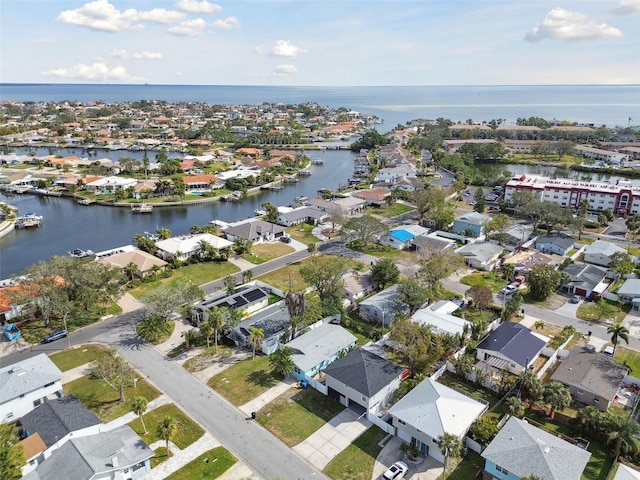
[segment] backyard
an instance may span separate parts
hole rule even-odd
[[[614,360],[618,363],[624,365],[630,369],[630,375],[636,377],[640,376],[640,353],[634,350],[620,346],[618,346],[615,351]]]
[[[415,207],[402,203],[397,202],[391,205],[383,205],[379,207],[370,207],[366,212],[375,215],[379,215],[388,218],[390,218],[415,210]]]
[[[345,408],[334,400],[318,392],[312,388],[301,389],[293,387],[264,407],[258,412],[257,419],[259,423],[290,447],[299,444]]]
[[[280,376],[273,372],[269,364],[267,356],[256,356],[255,359],[248,358],[239,362],[211,378],[207,383],[211,387],[236,406],[240,406],[257,397],[275,385],[281,380]]]
[[[375,461],[382,448],[379,444],[386,435],[385,432],[376,426],[372,426],[359,437],[350,445],[330,461],[328,465],[324,468],[323,472],[333,479],[338,480],[371,480]]]
[[[182,480],[205,479],[214,479],[220,476],[236,463],[236,458],[227,450],[223,447],[217,447],[204,453],[183,467],[167,477],[167,480]]]

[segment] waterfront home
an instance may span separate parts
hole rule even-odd
[[[358,190],[354,192],[352,196],[366,201],[368,206],[369,205],[380,207],[391,194],[390,190],[386,188],[373,188],[369,189]]]
[[[87,184],[98,180],[103,177],[97,176],[91,176],[69,175],[65,175],[57,178],[54,182],[54,186],[63,188],[78,187],[83,187]]]
[[[484,363],[479,368],[488,370],[494,368],[501,370],[506,370],[516,375],[520,374],[534,364],[549,340],[548,338],[533,332],[526,327],[518,323],[506,322],[501,324],[486,337],[476,348],[476,358]]]
[[[286,232],[285,228],[280,225],[275,224],[258,219],[248,219],[244,221],[235,223],[227,228],[223,229],[223,234],[227,240],[234,242],[239,238],[243,238],[252,242],[257,243],[272,241],[284,236]]]
[[[478,238],[484,236],[484,226],[491,218],[487,215],[476,212],[470,212],[456,218],[453,223],[452,232],[458,234]]]
[[[571,277],[571,280],[561,287],[571,294],[586,297],[592,297],[598,300],[607,288],[610,285],[604,281],[608,271],[604,268],[577,262],[567,266],[563,271]]]
[[[363,318],[369,321],[382,323],[388,326],[395,318],[396,314],[409,312],[407,306],[398,300],[399,295],[398,291],[399,285],[394,285],[360,302],[359,307],[359,315]]]
[[[23,288],[18,285],[12,285],[0,288],[0,325],[3,325],[13,319],[20,315],[25,305],[16,300]]]
[[[163,240],[157,242],[156,246],[161,256],[165,261],[174,258],[183,261],[193,256],[197,256],[202,250],[202,242],[206,243],[216,250],[220,251],[229,249],[233,246],[233,242],[217,236],[207,233],[200,233],[202,234],[184,235]]]
[[[341,326],[330,323],[321,323],[303,334],[298,336],[285,345],[293,349],[292,359],[295,366],[293,376],[300,380],[310,380],[322,370],[356,346],[357,338]]]
[[[577,145],[574,147],[578,155],[598,161],[605,162],[614,165],[619,165],[628,160],[630,158],[625,153],[615,151],[602,149],[584,145]]]
[[[377,174],[375,178],[375,182],[382,182],[391,181],[397,178],[415,178],[417,175],[416,169],[410,164],[399,164],[398,166],[385,168],[380,169]]]
[[[137,250],[125,251],[120,253],[116,253],[99,258],[100,262],[117,267],[123,270],[133,264],[136,268],[135,276],[139,278],[144,278],[153,273],[164,270],[167,265],[167,262],[155,256],[141,250]]]
[[[109,177],[104,177],[86,184],[86,189],[91,192],[105,194],[113,194],[115,191],[136,186],[137,180],[132,178],[118,177],[111,176]]]
[[[472,323],[462,318],[452,315],[460,306],[451,301],[441,300],[427,307],[418,310],[411,316],[411,321],[424,325],[430,326],[436,334],[445,335],[465,335],[465,331],[470,332]]]
[[[286,212],[279,212],[276,224],[286,227],[307,223],[314,225],[317,225],[327,220],[329,216],[326,212],[315,206],[301,206],[303,207],[296,208]]]
[[[398,250],[405,250],[410,248],[414,239],[418,236],[429,234],[429,229],[418,225],[401,225],[390,230],[380,236],[380,243],[389,246]]]
[[[216,176],[212,174],[203,174],[201,175],[188,175],[181,178],[183,182],[187,191],[210,191],[217,182]]]
[[[629,278],[618,288],[617,295],[623,302],[632,304],[632,308],[636,311],[640,311],[640,279],[635,279]]]
[[[392,418],[392,423],[396,430],[396,435],[405,442],[417,446],[421,453],[431,457],[440,462],[444,462],[444,457],[437,445],[438,439],[446,433],[454,435],[459,439],[463,440],[472,424],[486,410],[487,405],[466,396],[430,378],[426,378],[389,409],[389,414]]]
[[[409,376],[410,371],[365,348],[358,348],[353,350],[327,367],[323,372],[324,382],[328,390],[328,396],[336,399],[344,406],[375,414],[388,405],[393,399],[394,394],[400,385],[401,381]]]
[[[251,328],[262,329],[264,336],[261,342],[260,350],[267,356],[277,350],[281,342],[290,340],[291,325],[291,321],[289,313],[284,301],[280,301],[254,313],[248,318],[243,320],[234,327],[228,337],[234,342],[236,346],[246,348],[253,348],[250,341],[251,335]]]
[[[330,200],[320,198],[312,199],[306,203],[310,206],[314,206],[325,212],[331,212],[332,210],[339,209],[344,215],[352,215],[363,210],[366,207],[367,201],[363,199],[352,196]]]
[[[585,347],[573,347],[567,357],[561,359],[559,365],[551,377],[551,381],[556,381],[566,385],[575,401],[587,405],[591,405],[605,412],[613,402],[629,370],[627,367],[619,364],[607,355]]]
[[[553,254],[564,256],[575,247],[576,240],[570,236],[562,233],[554,233],[540,236],[536,240],[536,249],[544,253]]]
[[[38,355],[10,365],[0,368],[0,422],[10,423],[25,415],[41,404],[48,398],[58,398],[64,396],[62,385],[62,372],[49,358],[46,354],[42,353]]]
[[[480,270],[489,271],[493,270],[500,257],[504,250],[503,247],[490,242],[476,242],[474,243],[470,243],[456,250],[457,253],[461,254],[464,258],[465,263],[469,266]]]
[[[265,289],[254,285],[246,285],[235,289],[233,293],[220,292],[216,294],[212,295],[195,305],[191,313],[191,321],[197,326],[208,318],[208,311],[214,307],[234,309],[240,309],[246,314],[250,314],[268,306],[269,299],[269,295]]]
[[[584,252],[584,262],[605,267],[608,267],[611,261],[612,256],[617,253],[628,253],[626,250],[610,242],[600,240],[596,240],[593,244],[586,246]]]

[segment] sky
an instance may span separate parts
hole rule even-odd
[[[390,85],[513,85],[640,84],[640,0],[409,0],[239,0],[214,2],[207,0],[0,0],[0,83],[66,83],[228,85],[371,86]]]

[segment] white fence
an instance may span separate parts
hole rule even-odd
[[[374,424],[387,433],[396,436],[396,428],[391,424],[386,421],[382,418],[368,412],[367,412],[366,416],[367,420]]]
[[[321,393],[325,395],[328,395],[328,388],[326,385],[319,381],[314,379],[307,379],[309,385]]]
[[[469,437],[466,437],[465,442],[466,447],[467,447],[471,450],[479,454],[481,454],[483,450],[483,449],[482,445],[477,442]]]

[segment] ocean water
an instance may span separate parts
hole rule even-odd
[[[513,124],[520,117],[538,116],[550,120],[554,119],[614,127],[640,124],[640,85],[486,86],[312,87],[160,85],[39,84],[0,84],[0,100],[29,101],[61,101],[65,100],[85,102],[100,100],[107,102],[144,100],[185,101],[198,101],[214,104],[242,105],[269,102],[295,103],[314,102],[334,108],[343,107],[379,116],[385,122],[378,130],[385,131],[416,118],[435,119],[440,117],[463,122],[470,119],[476,122],[503,119],[508,124]]]

